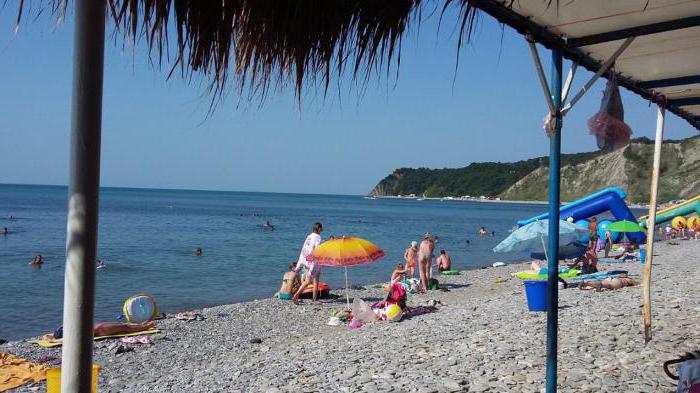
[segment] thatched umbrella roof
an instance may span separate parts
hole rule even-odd
[[[450,5],[457,7],[459,18],[456,22],[465,37],[470,37],[477,13],[467,0],[447,0],[441,3],[411,0],[221,0],[108,0],[108,12],[119,34],[130,44],[146,44],[154,64],[168,67],[170,74],[178,70],[187,78],[200,73],[209,78],[214,96],[219,96],[230,81],[243,94],[263,98],[273,88],[293,85],[296,95],[300,98],[305,87],[322,87],[326,92],[332,78],[347,74],[354,80],[365,80],[373,73],[389,73],[392,66],[400,64],[402,41],[411,24],[420,24],[423,8],[444,13]],[[62,18],[68,7],[69,0],[50,0],[46,6]],[[18,24],[22,14],[24,1],[19,0]]]

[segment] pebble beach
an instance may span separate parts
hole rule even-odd
[[[510,278],[509,273],[527,269],[527,264],[513,264],[502,267],[465,271],[461,275],[438,277],[445,291],[431,291],[425,295],[408,294],[408,306],[425,305],[431,300],[440,301],[435,312],[395,322],[379,321],[357,329],[326,325],[332,310],[345,308],[344,290],[332,291],[338,298],[296,306],[290,302],[270,299],[199,309],[205,320],[185,322],[169,316],[157,324],[162,333],[151,336],[154,345],[133,345],[127,352],[117,353],[120,344],[114,340],[96,341],[94,361],[101,366],[98,392],[495,392],[544,392],[546,332],[546,313],[528,311],[521,279]],[[700,241],[678,241],[678,245],[662,242],[655,245],[652,289],[653,341],[644,345],[641,310],[642,286],[600,291],[573,288],[560,290],[558,391],[564,392],[673,392],[676,385],[662,371],[662,363],[684,352],[700,349],[700,331],[697,327],[700,304],[698,291]],[[60,357],[60,348],[44,349],[21,340],[0,345],[0,350],[36,361],[43,357]],[[371,302],[383,299],[386,293],[379,284],[350,291],[350,295]],[[638,262],[600,266],[612,270],[627,269],[631,277],[641,281],[642,265]],[[46,391],[44,382],[13,389],[17,392]]]

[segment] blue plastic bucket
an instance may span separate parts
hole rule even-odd
[[[642,264],[645,264],[646,258],[646,252],[645,248],[640,248],[640,259]]]
[[[524,281],[526,295],[529,311],[535,312],[536,311],[547,311],[547,304],[546,297],[547,289],[548,285],[546,280],[535,280],[531,281]]]

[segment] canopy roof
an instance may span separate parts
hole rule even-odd
[[[614,71],[620,84],[647,99],[662,104],[700,131],[700,0],[446,0],[435,2],[423,0],[253,0],[227,1],[153,0],[108,0],[109,13],[119,31],[134,43],[145,40],[155,63],[168,62],[172,68],[180,67],[184,74],[199,72],[209,77],[215,93],[221,94],[230,78],[241,91],[264,97],[275,86],[292,85],[300,98],[303,86],[328,88],[331,77],[349,71],[354,79],[365,79],[372,71],[389,72],[392,63],[399,64],[402,40],[410,25],[422,23],[421,13],[426,3],[444,12],[451,5],[460,9],[457,24],[461,26],[460,45],[463,38],[469,39],[480,9],[547,47],[564,49],[564,56],[595,72],[630,37],[637,37],[615,62],[614,70],[602,74],[609,78]],[[65,9],[70,0],[46,0],[55,13]],[[23,1],[19,1],[21,17]]]
[[[556,5],[550,1],[534,0],[503,1],[489,0],[461,0],[485,11],[497,19],[549,48],[560,48],[564,50],[564,56],[595,72],[630,37],[636,37],[615,62],[614,71],[620,84],[645,98],[657,103],[665,104],[668,110],[688,121],[691,125],[700,131],[700,0],[611,0],[558,1]],[[610,77],[612,70],[603,75]]]

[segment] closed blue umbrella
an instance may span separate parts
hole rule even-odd
[[[495,252],[512,252],[541,251],[544,247],[544,242],[548,235],[548,218],[530,223],[521,227],[514,231],[505,239],[492,249]],[[567,221],[560,220],[559,225],[559,244],[564,245],[570,244],[586,233],[587,229],[581,227]]]

